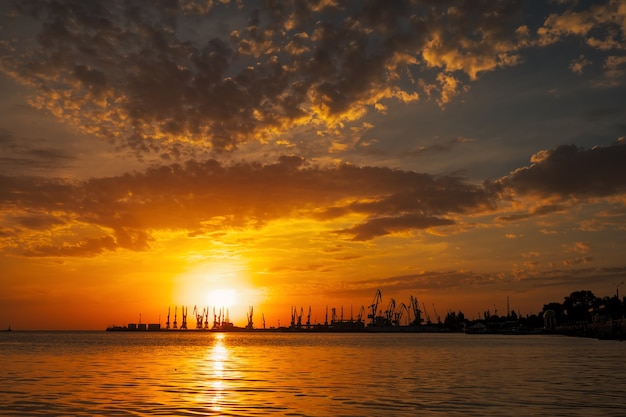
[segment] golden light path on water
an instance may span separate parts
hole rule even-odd
[[[216,416],[411,416],[474,415],[497,416],[519,415],[602,416],[623,416],[625,407],[626,371],[623,346],[618,342],[544,336],[514,336],[447,334],[369,334],[217,333],[189,332],[111,334],[106,332],[13,332],[0,335],[1,370],[0,387],[0,416],[141,416],[164,415],[189,416],[203,415]]]
[[[224,380],[225,376],[225,362],[228,357],[228,350],[225,346],[223,340],[225,336],[224,334],[217,334],[215,337],[215,343],[212,348],[209,355],[209,359],[212,365],[213,374],[212,375],[212,405],[211,410],[221,414],[223,409],[223,405],[225,384]]]

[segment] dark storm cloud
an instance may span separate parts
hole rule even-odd
[[[533,156],[531,165],[516,170],[496,183],[500,187],[511,190],[520,195],[528,195],[551,196],[566,199],[570,197],[582,198],[601,197],[623,193],[626,189],[626,144],[623,140],[611,146],[588,149],[579,148],[574,145],[565,145],[549,151],[542,151]]]
[[[365,214],[369,216],[366,221],[353,227],[339,232],[352,235],[354,240],[367,240],[397,232],[424,229],[443,226],[454,225],[455,220],[445,217],[454,214],[488,211],[495,209],[495,201],[486,189],[465,183],[461,179],[454,177],[435,177],[424,174],[398,172],[395,179],[390,180],[401,183],[403,188],[366,202],[357,202],[341,207],[330,207],[321,214],[320,218],[331,218],[351,212]]]
[[[474,79],[480,73],[519,62],[519,51],[527,43],[519,41],[519,29],[524,24],[522,2],[461,2],[358,1],[206,3],[206,7],[191,1],[148,2],[136,1],[67,1],[21,1],[15,6],[22,16],[2,28],[16,41],[6,47],[1,70],[32,88],[31,105],[48,111],[89,133],[131,146],[141,153],[170,147],[173,142],[221,150],[232,149],[242,142],[261,139],[310,122],[328,124],[356,120],[386,100],[414,101],[424,86],[441,94],[437,101],[444,103],[465,88],[463,79]],[[21,23],[27,16],[36,25],[37,44],[20,39]],[[220,24],[231,28],[228,36],[212,29]]]
[[[353,240],[360,241],[370,240],[376,237],[383,236],[396,232],[419,229],[424,229],[441,226],[453,225],[455,221],[436,217],[429,217],[419,214],[406,214],[393,217],[379,217],[368,220],[364,223],[342,231],[340,232],[354,235]]]

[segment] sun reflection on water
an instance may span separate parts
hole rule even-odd
[[[225,385],[225,364],[228,359],[228,350],[224,343],[225,336],[222,332],[215,335],[215,342],[209,354],[209,360],[212,366],[211,379],[211,385],[210,392],[212,393],[211,404],[212,411],[219,413],[223,412]]]
[[[109,415],[116,411],[135,416],[160,415],[212,416],[337,415],[363,416],[466,415],[500,416],[506,414],[543,415],[583,415],[582,410],[595,410],[594,415],[623,416],[625,408],[626,365],[623,346],[581,338],[564,339],[550,336],[469,336],[461,334],[296,334],[281,333],[250,334],[195,332],[114,335],[102,332],[14,332],[0,337],[3,360],[0,364],[4,378],[0,378],[0,416],[24,416],[43,415],[45,409],[57,415]]]

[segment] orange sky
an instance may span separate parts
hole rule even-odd
[[[244,326],[249,306],[254,306],[256,325],[289,325],[291,308],[312,309],[311,321],[323,323],[327,308],[355,316],[381,289],[384,306],[393,298],[400,304],[415,295],[432,319],[453,309],[475,319],[486,309],[504,314],[507,305],[523,314],[538,313],[544,304],[583,289],[610,296],[625,278],[626,170],[626,88],[626,8],[622,2],[533,2],[532,6],[490,2],[469,7],[460,1],[430,6],[408,2],[205,2],[178,0],[167,6],[121,2],[59,2],[55,5],[26,1],[0,5],[0,262],[0,329],[103,329],[109,325],[141,321],[165,323],[168,308],[211,308],[231,303],[228,314],[236,324]]]

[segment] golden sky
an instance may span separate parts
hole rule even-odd
[[[292,307],[312,310],[311,321],[323,322],[327,306],[355,317],[380,288],[385,305],[392,297],[400,304],[414,294],[431,317],[460,310],[473,319],[487,309],[505,312],[507,296],[511,307],[524,315],[541,311],[542,305],[583,289],[610,296],[626,276],[626,87],[626,4],[622,1],[336,1],[54,1],[1,2],[0,20],[0,326],[27,329],[102,329],[111,324],[165,321],[168,309],[227,307],[234,324],[244,325],[249,306],[254,306],[256,325],[288,324]]]

